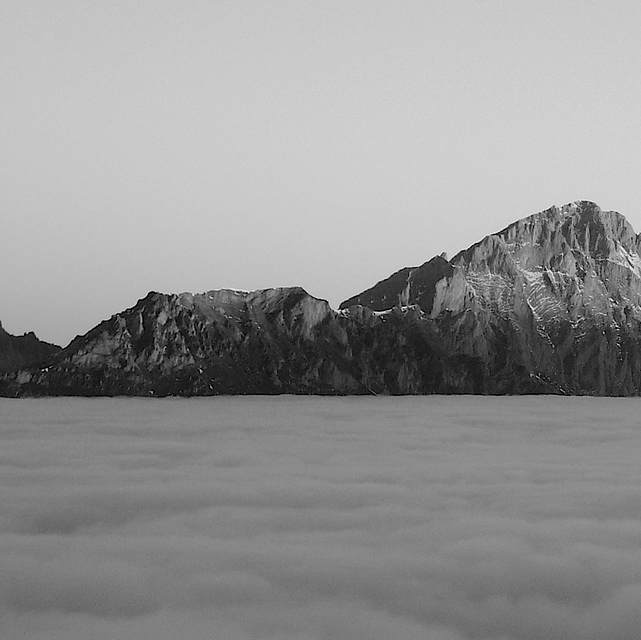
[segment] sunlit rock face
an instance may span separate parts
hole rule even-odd
[[[602,211],[595,203],[580,201],[527,217],[490,236],[455,256],[445,265],[441,257],[415,269],[405,269],[360,295],[345,302],[340,307],[362,304],[383,310],[391,304],[416,304],[434,321],[450,355],[463,353],[483,361],[485,388],[493,393],[513,393],[537,391],[621,395],[638,394],[641,387],[640,333],[641,307],[641,259],[639,255],[640,238],[621,214]],[[415,281],[429,282],[428,289],[418,289]]]
[[[218,290],[197,294],[164,294],[152,292],[132,307],[114,316],[30,368],[22,363],[0,377],[1,395],[51,394],[98,395],[200,395],[254,393],[377,394],[466,393],[552,393],[618,395],[638,395],[641,390],[641,276],[640,239],[621,214],[603,211],[593,203],[580,201],[529,216],[486,238],[450,259],[439,255],[419,267],[405,268],[341,304],[338,311],[298,287],[254,291]]]

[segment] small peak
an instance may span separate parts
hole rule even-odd
[[[274,287],[263,289],[258,289],[248,294],[248,300],[255,301],[260,299],[265,300],[272,300],[296,297],[312,297],[305,289],[299,286],[288,286],[284,287]]]
[[[595,202],[587,200],[577,200],[560,207],[560,213],[566,217],[575,215],[590,214],[594,215],[601,212],[601,208]]]
[[[600,208],[594,201],[586,200],[577,200],[572,204],[574,204],[578,207],[583,208],[593,208],[600,209]]]
[[[141,302],[151,300],[158,297],[159,296],[166,295],[153,290],[150,290],[144,297],[139,300],[139,302]]]

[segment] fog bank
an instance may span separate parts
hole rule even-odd
[[[251,397],[195,399],[94,399],[0,400],[0,635],[10,640],[238,639],[319,640],[465,640],[637,640],[641,631],[641,436],[638,400],[542,397],[500,398],[458,397],[382,398]]]

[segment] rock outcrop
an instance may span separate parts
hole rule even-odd
[[[0,321],[0,373],[6,372],[35,365],[43,360],[60,352],[61,347],[39,340],[33,332],[26,333],[20,336],[14,336],[10,334],[2,327],[2,323]]]
[[[342,304],[341,309],[360,303],[382,311],[396,304],[417,304],[436,325],[449,354],[462,354],[482,360],[488,389],[494,393],[521,393],[536,389],[568,394],[637,395],[641,389],[641,240],[620,213],[603,211],[592,202],[580,201],[559,208],[555,207],[518,221],[499,232],[489,236],[448,261],[438,257],[417,268],[405,269]]]
[[[36,367],[13,372],[0,380],[0,393],[6,395],[187,395],[296,393],[337,394],[471,393],[484,391],[479,386],[480,363],[468,362],[469,358],[449,357],[440,346],[440,337],[434,333],[432,323],[417,307],[397,308],[381,315],[360,306],[348,312],[334,312],[326,301],[314,298],[298,287],[247,292],[220,290],[199,294],[174,295],[151,292],[133,307],[118,314],[71,342],[62,352]]]
[[[593,203],[581,201],[524,218],[452,257],[438,256],[418,267],[404,268],[333,310],[326,301],[312,297],[301,288],[271,289],[249,292],[226,290],[177,295],[152,292],[132,307],[111,317],[58,352],[50,352],[36,364],[15,361],[0,377],[0,395],[182,395],[308,393],[320,394],[537,393],[637,395],[641,393],[641,240],[621,214],[603,211]]]

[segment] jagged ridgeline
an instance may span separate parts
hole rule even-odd
[[[61,351],[60,347],[49,343],[38,340],[34,333],[30,332],[20,336],[14,336],[10,334],[2,327],[2,323],[0,321],[0,373],[7,372],[36,365],[49,357],[54,355]]]
[[[641,387],[641,239],[620,213],[603,211],[593,203],[581,201],[529,216],[486,238],[449,260],[440,255],[418,267],[405,268],[341,304],[338,311],[299,288],[272,289],[249,292],[218,290],[196,295],[150,293],[131,308],[111,317],[60,351],[47,354],[37,364],[6,366],[0,380],[0,393],[7,395],[183,395],[305,393],[327,394],[540,393],[639,395]]]

